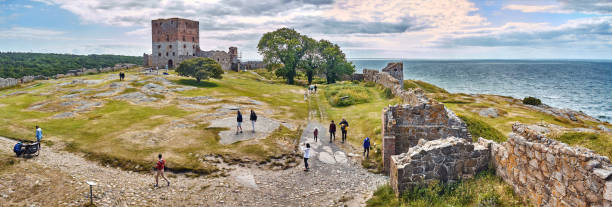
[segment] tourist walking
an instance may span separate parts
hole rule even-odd
[[[316,95],[317,89],[317,85],[314,85],[314,92]]]
[[[257,116],[255,112],[253,111],[255,110],[251,110],[250,116],[250,120],[252,124],[252,132],[255,133],[255,123],[257,120]]]
[[[167,182],[167,186],[171,185],[170,184],[169,180],[165,177],[164,173],[165,165],[165,161],[166,160],[162,159],[162,154],[159,154],[158,157],[158,161],[155,167],[156,171],[157,171],[155,179],[156,183],[154,187],[158,187],[159,176],[161,175],[163,179]]]
[[[304,157],[304,163],[305,167],[304,171],[309,171],[308,159],[310,158],[310,144],[308,143],[306,143],[306,148],[303,148],[304,154],[303,159]]]
[[[39,151],[41,148],[41,147],[40,143],[43,137],[43,135],[42,128],[40,128],[37,124],[36,129],[35,135],[36,137]]]
[[[342,139],[342,143],[344,143],[346,141],[347,131],[349,125],[347,121],[343,118],[341,122],[339,124],[341,127]]]
[[[313,132],[314,136],[314,141],[317,142],[318,136],[318,129],[319,128],[315,127]]]
[[[330,143],[334,140],[335,140],[336,125],[335,124],[333,120],[332,120],[329,127],[330,139]]]
[[[370,142],[370,138],[368,137],[366,137],[363,142],[364,154],[365,157],[368,158],[369,158]]]
[[[243,133],[241,125],[243,121],[243,118],[241,113],[239,109],[237,112],[237,121],[236,134],[241,133]],[[239,130],[241,131],[238,131]]]

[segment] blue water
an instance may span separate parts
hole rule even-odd
[[[404,65],[404,78],[422,80],[436,85],[454,93],[483,94],[492,94],[508,96],[521,99],[527,96],[533,96],[541,99],[544,104],[559,108],[567,108],[580,111],[604,121],[612,121],[612,61],[551,60],[422,60],[352,59],[358,73],[364,68],[381,70],[387,63],[402,61]]]

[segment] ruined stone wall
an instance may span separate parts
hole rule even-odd
[[[471,141],[471,137],[468,132],[465,123],[443,105],[439,103],[429,103],[427,102],[416,105],[388,106],[383,111],[382,123],[383,145],[383,163],[385,170],[389,169],[391,156],[407,152],[413,147],[417,145],[421,138],[427,141],[446,138],[451,136]]]
[[[171,18],[169,19],[162,19],[152,20],[151,24],[152,32],[152,66],[160,68],[165,68],[167,64],[169,68],[173,68],[179,65],[182,61],[194,56],[199,46],[199,22],[180,18]]]
[[[214,60],[221,65],[223,70],[231,70],[232,56],[230,53],[223,51],[199,51],[197,54],[198,57],[203,57],[210,58]]]
[[[406,152],[412,147],[416,145],[419,139],[431,140],[442,139],[452,136],[464,139],[472,140],[464,122],[442,104],[427,98],[423,90],[419,89],[415,89],[403,90],[403,63],[390,63],[380,72],[376,70],[363,69],[363,80],[370,81],[379,84],[390,89],[393,94],[403,100],[404,106],[390,106],[384,109],[382,117],[383,159],[383,163],[385,172],[389,172],[389,167],[391,156]]]
[[[490,153],[489,148],[479,143],[474,143],[462,138],[451,137],[443,139],[439,139],[431,141],[420,140],[419,144],[413,147],[408,152],[398,155],[391,156],[391,163],[390,184],[397,196],[401,195],[404,191],[416,186],[434,181],[449,182],[455,182],[463,179],[472,178],[480,171],[487,169]]]
[[[529,199],[532,204],[539,206],[612,206],[612,165],[607,157],[599,155],[588,149],[580,147],[571,147],[564,143],[550,139],[529,129],[526,125],[515,123],[513,127],[513,132],[505,143],[498,144],[488,140],[491,146],[492,162],[496,169],[496,174],[512,186],[517,194]]]

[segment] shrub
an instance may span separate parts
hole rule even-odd
[[[466,124],[469,132],[470,132],[473,138],[473,139],[477,139],[478,137],[482,137],[486,139],[492,140],[498,142],[502,142],[506,140],[506,138],[502,133],[485,122],[473,117],[464,116],[462,115],[458,115]]]
[[[390,99],[394,97],[394,94],[393,94],[391,89],[389,88],[384,88],[382,94],[383,92],[383,97],[387,99]]]
[[[366,103],[370,101],[370,92],[366,89],[357,85],[329,85],[325,90],[325,95],[329,101],[330,105],[337,107],[341,107],[353,105],[357,104]]]
[[[542,104],[540,99],[533,97],[529,96],[531,97],[527,97],[523,99],[523,104],[530,105],[538,106]]]

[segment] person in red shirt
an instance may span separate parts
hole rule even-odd
[[[165,161],[166,160],[162,159],[162,154],[159,154],[158,157],[159,159],[155,167],[156,171],[157,171],[156,178],[156,182],[155,187],[158,187],[158,182],[160,174],[164,180],[165,179],[167,183],[167,186],[171,185],[170,184],[169,180],[165,177],[164,173],[165,165]]]

